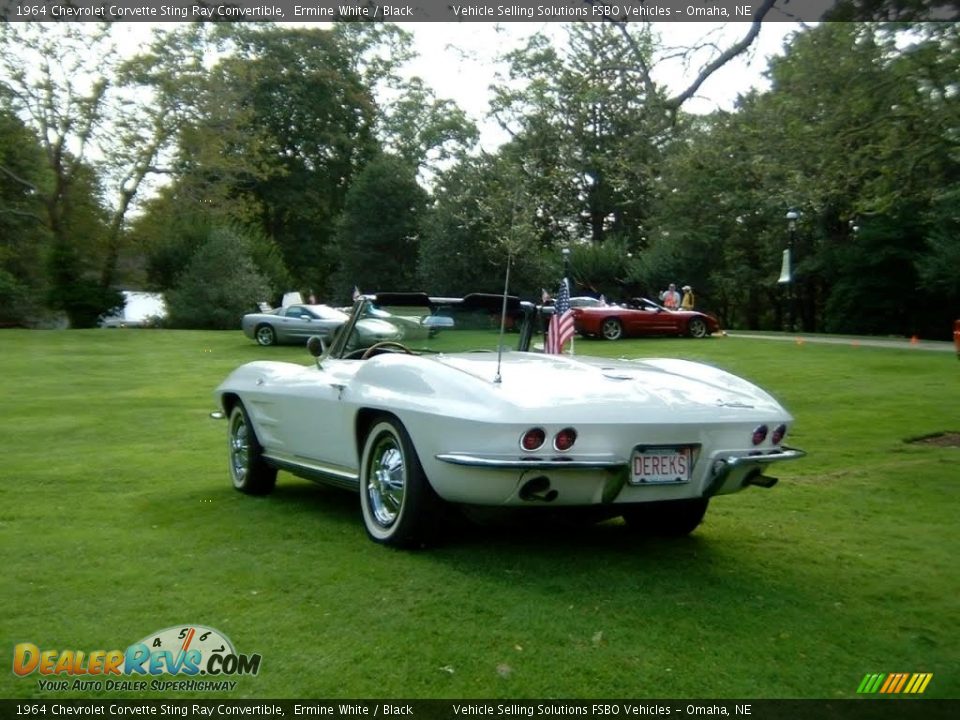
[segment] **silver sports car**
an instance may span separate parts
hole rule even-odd
[[[345,323],[349,319],[348,315],[338,309],[323,305],[294,304],[283,308],[278,308],[264,312],[248,314],[243,317],[241,327],[246,336],[256,341],[259,345],[268,346],[282,343],[293,344],[305,344],[308,338],[315,335],[325,339],[332,337],[334,331]]]

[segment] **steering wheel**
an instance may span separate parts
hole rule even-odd
[[[374,344],[364,351],[360,359],[363,360],[367,359],[373,355],[377,351],[388,348],[398,350],[407,354],[413,354],[408,348],[399,342],[391,341],[383,341]]]

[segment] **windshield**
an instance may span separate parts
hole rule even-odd
[[[398,343],[413,353],[436,353],[497,351],[500,334],[502,296],[468,296],[462,299],[439,299],[422,297],[422,301],[411,303],[407,297],[378,297],[361,299],[354,307],[355,320],[344,327],[345,338],[337,338],[333,354],[342,358],[360,358],[369,349],[379,343]],[[508,303],[503,344],[503,349],[525,349],[529,339],[526,329],[532,309],[511,298]]]

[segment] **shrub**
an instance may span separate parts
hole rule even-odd
[[[243,315],[255,307],[257,302],[270,296],[271,290],[266,280],[256,267],[251,257],[249,239],[239,231],[232,229],[214,229],[210,237],[196,252],[174,288],[167,293],[168,326],[189,329],[238,329]]]

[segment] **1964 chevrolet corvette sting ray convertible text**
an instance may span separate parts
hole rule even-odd
[[[803,457],[803,452],[782,444],[793,417],[763,389],[715,367],[677,359],[617,360],[541,353],[536,348],[537,307],[513,298],[474,294],[461,298],[435,298],[420,294],[384,293],[358,298],[349,320],[329,343],[312,342],[316,362],[304,365],[275,361],[253,361],[235,370],[215,391],[223,416],[227,417],[229,469],[236,489],[262,495],[273,490],[278,470],[359,491],[361,512],[368,535],[376,542],[399,546],[419,545],[428,538],[449,503],[467,506],[547,506],[557,509],[591,509],[599,517],[623,516],[631,526],[662,534],[687,534],[699,525],[712,497],[777,482],[765,472],[772,463]],[[500,333],[501,310],[505,307],[507,333]]]

